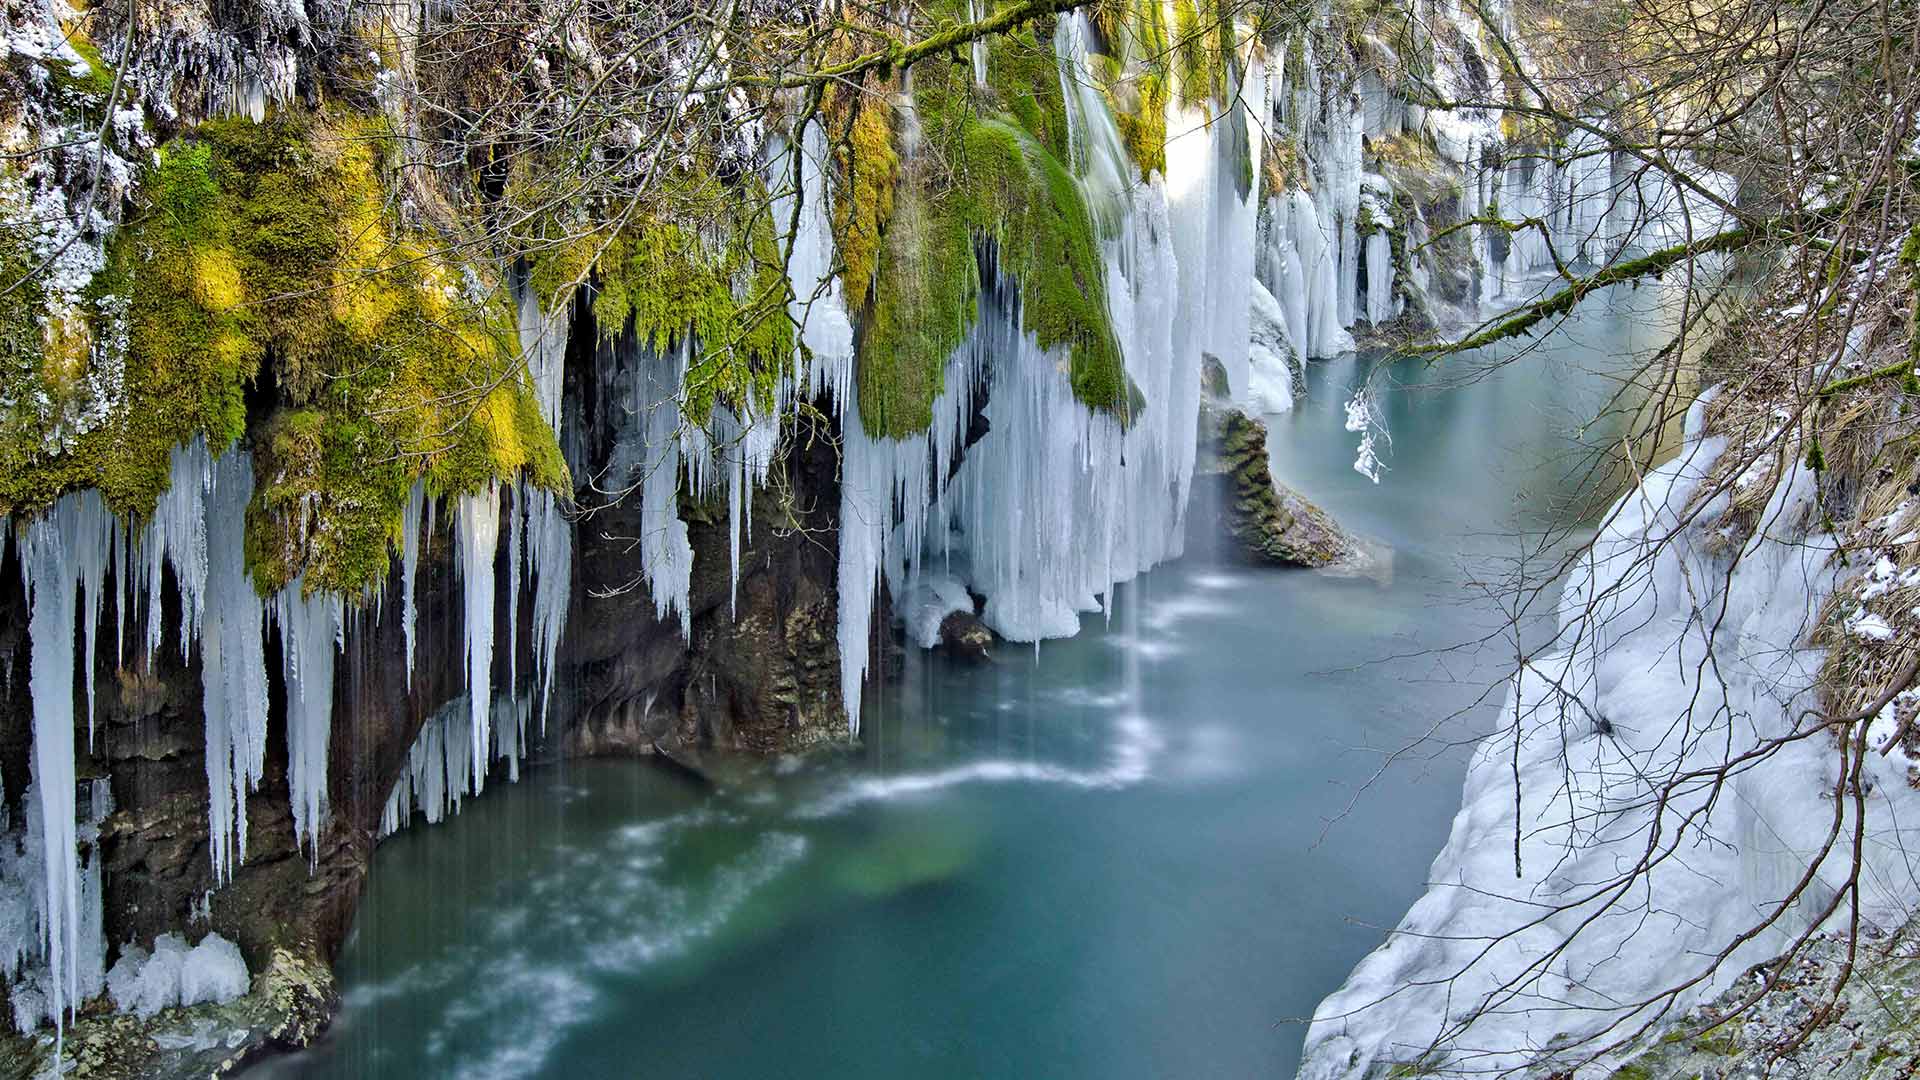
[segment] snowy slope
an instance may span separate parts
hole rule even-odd
[[[1814,478],[1797,463],[1778,486],[1753,538],[1739,549],[1707,542],[1725,526],[1728,495],[1695,498],[1723,443],[1701,434],[1702,403],[1689,416],[1687,448],[1624,498],[1563,592],[1556,646],[1510,684],[1500,725],[1475,748],[1448,844],[1431,866],[1429,887],[1396,929],[1320,1007],[1308,1032],[1301,1076],[1312,1080],[1378,1075],[1398,1063],[1418,1063],[1412,1074],[1576,1063],[1650,1019],[1664,989],[1698,979],[1676,1002],[1681,1008],[1720,991],[1743,969],[1780,951],[1845,880],[1847,844],[1829,854],[1800,904],[1715,966],[1714,956],[1778,909],[1834,827],[1838,750],[1825,730],[1786,744],[1715,784],[1715,766],[1802,728],[1821,651],[1801,646],[1836,578],[1831,541],[1816,527]],[[1870,753],[1864,915],[1897,926],[1919,890],[1900,840],[1920,817],[1920,794],[1907,784],[1904,763]],[[1644,862],[1651,867],[1635,882],[1619,887]]]

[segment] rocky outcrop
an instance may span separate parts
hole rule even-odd
[[[1266,424],[1222,400],[1219,391],[1225,382],[1216,365],[1209,365],[1216,375],[1202,388],[1207,399],[1202,408],[1200,430],[1202,443],[1196,483],[1213,483],[1217,489],[1216,507],[1220,529],[1232,537],[1240,554],[1251,561],[1278,565],[1317,568],[1332,566],[1356,557],[1358,545],[1325,511],[1274,479],[1267,460]]]
[[[939,647],[947,655],[973,663],[983,663],[990,659],[994,635],[976,613],[957,611],[949,614],[942,620],[939,629]]]
[[[1613,1080],[1692,1080],[1698,1078],[1774,1077],[1783,1080],[1889,1080],[1913,1076],[1920,1067],[1920,1041],[1913,1029],[1920,1016],[1920,928],[1911,923],[1896,934],[1882,936],[1867,928],[1851,954],[1852,969],[1836,994],[1835,987],[1851,957],[1844,933],[1816,936],[1792,959],[1768,961],[1747,972],[1725,993],[1663,1028],[1648,1048],[1612,1071]]]
[[[79,1018],[66,1033],[62,1055],[63,1075],[76,1078],[224,1076],[281,1049],[306,1045],[325,1028],[338,999],[330,966],[309,955],[276,948],[248,993],[231,1002],[170,1009],[146,1018],[97,1010]],[[54,1037],[50,1031],[33,1040],[0,1043],[0,1076],[36,1076],[52,1056]]]

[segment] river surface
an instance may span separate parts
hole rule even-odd
[[[333,1029],[314,1050],[261,1067],[255,1077],[1274,1077],[1294,1072],[1307,1016],[1418,895],[1459,803],[1464,738],[1486,728],[1493,704],[1477,704],[1513,647],[1502,641],[1440,653],[1500,627],[1479,586],[1517,546],[1513,529],[1538,529],[1563,515],[1573,435],[1618,386],[1628,353],[1658,338],[1657,298],[1648,290],[1557,332],[1530,356],[1483,378],[1462,379],[1466,365],[1392,361],[1378,407],[1393,442],[1378,486],[1356,473],[1342,404],[1370,367],[1358,358],[1314,364],[1296,411],[1270,421],[1274,470],[1382,550],[1368,576],[1255,569],[1223,561],[1198,541],[1189,556],[1119,588],[1112,618],[1093,615],[1075,639],[999,649],[989,667],[960,667],[912,652],[899,683],[870,693],[857,752],[733,768],[716,793],[644,763],[584,761],[531,770],[518,785],[496,784],[444,825],[415,824],[382,845],[339,969],[346,1001]],[[1382,770],[1386,757],[1462,709],[1437,739]],[[1605,422],[1585,431],[1590,441],[1618,434]]]

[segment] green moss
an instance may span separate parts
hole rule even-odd
[[[837,252],[842,260],[844,293],[857,306],[864,303],[871,289],[878,261],[884,228],[892,215],[895,188],[900,170],[900,158],[894,146],[892,110],[883,102],[845,94],[833,94],[826,111],[847,113],[833,124],[845,132],[834,156],[838,197],[832,206],[832,223]],[[851,106],[841,105],[851,97]]]
[[[1075,393],[1084,403],[1126,414],[1129,399],[1123,365],[1105,310],[1105,285],[1094,221],[1077,182],[1063,163],[1065,130],[1058,75],[1048,54],[1046,79],[1014,62],[1011,75],[1000,73],[1005,48],[1017,56],[1023,44],[996,45],[989,59],[989,86],[982,92],[963,68],[917,68],[916,104],[929,159],[943,164],[937,177],[925,169],[902,177],[869,307],[860,327],[858,390],[862,421],[872,433],[900,438],[927,428],[948,355],[960,344],[977,314],[982,258],[1020,292],[1023,327],[1046,349],[1066,349]]]
[[[988,42],[987,84],[999,109],[1017,119],[1019,126],[1054,156],[1065,161],[1069,157],[1069,130],[1058,59],[1053,46],[1055,18],[1047,17],[1023,25]]]
[[[1102,37],[1110,51],[1096,60],[1096,80],[1105,96],[1128,153],[1143,177],[1165,170],[1166,134],[1166,112],[1172,79],[1168,37],[1163,6],[1158,0],[1109,0],[1101,16]]]
[[[1222,101],[1226,98],[1229,70],[1238,43],[1234,23],[1235,5],[1217,0],[1174,0],[1169,58],[1172,65],[1179,101],[1190,106],[1197,106],[1209,100]]]
[[[94,101],[103,101],[111,94],[114,80],[114,69],[106,63],[96,47],[83,34],[75,34],[67,41],[86,63],[89,71],[84,75],[75,75],[71,66],[54,55],[45,62],[52,84],[56,90]]]
[[[460,493],[520,475],[555,490],[571,489],[556,441],[541,417],[519,357],[515,313],[499,281],[447,261],[448,241],[401,228],[390,214],[384,159],[389,136],[374,120],[327,114],[210,122],[163,147],[139,186],[139,205],[116,234],[90,295],[89,324],[102,341],[125,327],[124,385],[119,404],[99,427],[54,452],[8,437],[0,466],[0,509],[32,511],[70,487],[97,486],[117,512],[144,514],[167,486],[169,451],[197,434],[221,448],[247,434],[246,385],[265,372],[270,410],[253,436],[258,483],[247,521],[247,561],[258,589],[272,591],[303,575],[308,588],[355,593],[384,579],[407,490],[419,478],[436,494]]]
[[[793,328],[785,309],[790,292],[781,267],[770,218],[751,209],[763,203],[760,191],[744,195],[715,191],[714,220],[722,223],[717,241],[692,228],[655,220],[633,224],[600,242],[593,311],[603,336],[630,331],[651,347],[664,352],[690,339],[697,347],[684,380],[681,407],[691,423],[705,424],[716,401],[751,402],[759,408],[769,407],[778,375],[789,366],[793,349]]]

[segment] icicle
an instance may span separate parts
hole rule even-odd
[[[804,392],[810,401],[827,394],[842,412],[852,399],[853,331],[844,300],[840,277],[833,270],[834,255],[824,161],[828,152],[821,124],[808,123],[799,145],[790,151],[776,146],[769,159],[769,187],[777,193],[771,210],[780,245],[787,254],[788,275],[792,293],[787,312],[800,331],[796,359],[804,366]],[[786,230],[794,219],[793,155],[798,157],[800,210],[797,228],[789,238]]]
[[[328,753],[333,709],[336,654],[344,645],[343,606],[339,595],[324,593],[304,596],[303,579],[296,579],[273,598],[272,610],[281,635],[287,702],[289,780],[296,839],[309,845],[310,852],[317,860],[317,837],[324,824],[328,801]]]
[[[526,486],[516,481],[510,492],[510,503],[507,514],[508,570],[506,626],[508,630],[505,647],[509,676],[504,689],[512,694],[517,688],[517,666],[520,581],[523,556],[523,538],[526,514]]]
[[[564,361],[568,339],[568,307],[564,304],[558,311],[542,314],[538,297],[524,281],[519,288],[518,332],[521,346],[537,401],[547,425],[558,435],[560,428],[560,412],[564,381]]]
[[[216,885],[231,878],[233,866],[244,858],[247,834],[247,794],[258,787],[264,768],[268,699],[263,639],[263,608],[244,565],[245,515],[254,487],[252,463],[246,453],[232,450],[213,463],[201,493],[203,518],[198,533],[208,540],[202,592],[205,607],[200,622],[206,774],[209,792],[209,851]],[[149,619],[157,618],[158,607],[149,610]]]
[[[407,764],[383,808],[379,835],[383,838],[406,826],[415,812],[423,814],[430,823],[438,823],[459,809],[471,769],[470,700],[464,694],[446,703],[426,720],[409,751]]]
[[[634,408],[640,420],[642,567],[658,618],[665,620],[671,612],[679,615],[683,636],[691,637],[690,591],[693,554],[687,527],[678,514],[682,454],[680,394],[687,363],[688,345],[684,342],[663,354],[638,346],[634,360],[638,368]]]
[[[491,481],[482,493],[460,496],[456,525],[458,560],[463,584],[465,643],[467,665],[472,779],[475,793],[483,787],[490,737],[489,710],[494,627],[495,565],[500,529],[499,493]]]
[[[546,491],[530,492],[528,525],[528,556],[534,576],[532,623],[533,661],[543,728],[550,704],[559,643],[566,624],[570,599],[572,560],[572,527],[554,496]]]
[[[411,690],[414,666],[417,614],[416,579],[423,541],[422,528],[427,500],[423,481],[416,480],[410,490],[402,518],[402,552],[403,631],[405,642],[407,687]]]
[[[40,903],[42,939],[47,966],[47,1008],[63,1035],[66,1019],[84,996],[86,959],[105,950],[82,937],[98,927],[98,917],[86,915],[84,903],[98,901],[97,889],[84,896],[77,833],[74,674],[74,639],[80,582],[103,580],[112,518],[96,490],[64,496],[26,529],[19,556],[29,607],[33,787],[28,816],[39,845],[42,866]]]
[[[205,503],[214,463],[203,438],[197,438],[170,451],[170,484],[157,501],[142,536],[143,577],[147,617],[147,649],[150,656],[159,647],[162,631],[159,620],[165,569],[171,566],[181,599],[180,647],[183,658],[190,657],[204,601],[208,556]]]

